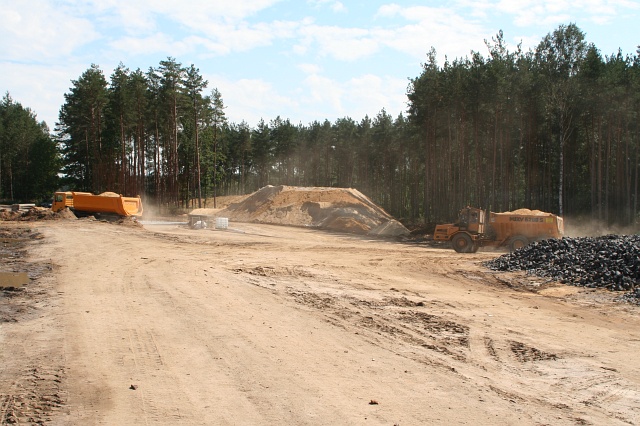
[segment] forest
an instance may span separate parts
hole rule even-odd
[[[50,198],[53,191],[62,188],[98,193],[106,191],[143,196],[144,202],[167,210],[196,207],[215,207],[216,196],[247,194],[267,185],[355,187],[404,223],[432,223],[454,219],[458,210],[468,204],[499,212],[528,207],[567,216],[594,219],[608,224],[633,225],[639,222],[638,204],[640,161],[640,45],[635,54],[612,53],[604,56],[575,24],[568,24],[546,35],[533,50],[507,47],[502,31],[485,43],[487,50],[438,64],[434,48],[428,52],[420,75],[407,79],[407,110],[394,117],[384,110],[357,120],[348,117],[297,124],[282,116],[250,126],[245,122],[232,123],[227,120],[222,95],[216,88],[210,89],[196,65],[184,66],[171,56],[145,71],[120,64],[108,78],[95,63],[72,83],[52,133],[45,124],[36,122],[34,113],[5,95],[0,106],[0,200],[33,200]]]

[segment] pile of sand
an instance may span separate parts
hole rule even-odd
[[[542,216],[546,216],[551,215],[551,213],[543,212],[539,210],[531,210],[526,208],[522,208],[509,212],[503,212],[502,214],[524,215]]]
[[[243,199],[220,210],[202,209],[194,210],[191,215],[226,217],[234,221],[315,227],[334,231],[384,236],[402,236],[409,235],[409,231],[401,224],[359,191],[349,188],[302,187],[283,186],[266,186]]]

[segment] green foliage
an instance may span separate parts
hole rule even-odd
[[[105,110],[108,100],[107,83],[102,72],[97,65],[92,65],[78,80],[72,81],[73,85],[69,93],[65,94],[65,103],[60,110],[59,119],[58,136],[62,145],[63,161],[63,172],[65,176],[65,183],[77,190],[89,191],[94,189],[101,190],[105,188],[106,184],[103,180],[107,175],[107,169],[113,162],[113,154],[103,142],[104,131],[106,127]]]
[[[56,142],[52,139],[44,122],[37,122],[35,114],[28,108],[24,108],[20,103],[15,102],[7,92],[0,103],[0,199],[9,201],[22,202],[35,202],[50,199],[58,184],[59,158]]]

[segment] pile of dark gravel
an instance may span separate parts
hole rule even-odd
[[[592,288],[605,288],[615,291],[631,291],[624,297],[640,300],[640,235],[609,235],[602,237],[595,237],[551,239],[533,243],[513,252],[484,263],[490,269],[500,271],[524,271],[537,276],[550,278],[567,284]]]

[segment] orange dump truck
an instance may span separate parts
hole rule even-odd
[[[143,212],[143,207],[140,197],[124,197],[121,195],[110,192],[106,192],[99,195],[85,192],[55,192],[52,206],[52,210],[56,212],[68,207],[78,216],[118,216],[122,217],[131,216],[141,216]]]
[[[466,207],[460,211],[457,223],[437,225],[434,234],[434,241],[450,241],[454,249],[460,253],[469,253],[476,252],[481,246],[507,247],[511,250],[515,250],[535,241],[552,238],[562,238],[564,231],[563,219],[556,215],[535,210],[522,209],[511,212],[497,213],[490,212],[486,214],[483,210],[471,207]]]

